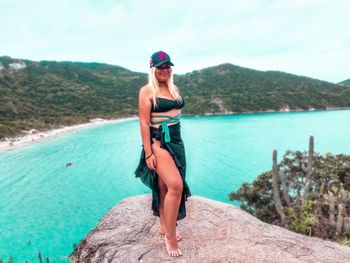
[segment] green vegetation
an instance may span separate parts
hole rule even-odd
[[[350,85],[350,79],[345,80],[343,81],[338,83],[338,84],[349,85]]]
[[[342,241],[342,244],[350,247],[350,240],[346,238]]]
[[[310,234],[312,230],[312,227],[318,227],[319,223],[319,221],[315,217],[312,212],[314,211],[315,207],[315,202],[310,200],[306,200],[308,201],[305,201],[305,208],[303,211],[299,211],[292,207],[285,207],[284,210],[288,219],[289,219],[289,225],[290,229],[296,232],[306,234]]]
[[[54,128],[64,125],[68,125],[86,122],[93,118],[113,118],[130,116],[137,113],[137,100],[138,88],[146,82],[146,74],[134,73],[120,67],[94,63],[52,62],[43,61],[36,62],[20,60],[26,64],[26,68],[15,70],[11,69],[9,65],[17,61],[7,57],[1,57],[0,60],[5,68],[0,73],[0,138],[33,128],[40,130]]]
[[[330,153],[323,155],[313,153],[313,137],[310,141],[311,146],[309,153],[297,151],[287,151],[279,165],[275,163],[277,157],[274,152],[274,162],[273,169],[258,176],[256,180],[252,183],[244,183],[237,191],[230,193],[230,200],[236,200],[241,202],[241,208],[267,223],[279,225],[296,232],[309,235],[338,241],[349,246],[350,228],[350,156],[341,154],[339,155],[334,155]]]
[[[260,71],[244,68],[229,64],[224,64],[215,67],[209,68],[179,76],[176,83],[179,87],[183,87],[183,92],[191,102],[191,106],[188,110],[188,113],[195,114],[208,112],[209,113],[218,113],[220,101],[222,103],[222,112],[237,112],[279,110],[284,108],[288,108],[292,110],[306,110],[311,108],[320,109],[326,109],[332,107],[350,107],[350,88],[318,80],[275,71]]]
[[[137,115],[138,94],[139,88],[147,82],[147,74],[134,72],[121,67],[98,63],[63,62],[43,61],[38,62],[26,60],[13,59],[9,57],[0,57],[0,139],[6,136],[10,136],[34,128],[40,130],[54,128],[64,125],[68,125],[86,122],[93,118],[109,118],[126,117]],[[350,87],[280,72],[269,71],[265,72],[244,68],[229,64],[223,64],[218,66],[175,76],[175,81],[182,91],[182,95],[187,103],[182,114],[196,114],[278,110],[285,108],[293,110],[304,110],[312,108],[323,109],[330,107],[350,107]],[[15,63],[23,67],[15,69]]]

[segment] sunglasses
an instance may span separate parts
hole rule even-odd
[[[156,67],[156,69],[161,70],[167,70],[171,69],[171,66],[166,64],[165,66],[164,64],[158,67]]]

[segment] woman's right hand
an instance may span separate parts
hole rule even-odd
[[[155,171],[156,169],[157,164],[155,155],[152,152],[152,155],[148,158],[146,160],[147,167],[152,171]]]

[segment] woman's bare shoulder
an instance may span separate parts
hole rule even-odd
[[[143,86],[140,88],[139,94],[144,96],[145,95],[149,95],[149,85],[148,84]]]
[[[142,87],[141,86],[139,93],[139,100],[142,101],[147,102],[145,101],[150,102],[151,102],[151,96],[150,92],[149,87],[150,86],[146,85]]]
[[[149,89],[149,85],[147,84],[145,85],[140,88],[140,92],[146,92],[147,91],[148,93]]]

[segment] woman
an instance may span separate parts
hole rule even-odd
[[[191,194],[185,179],[186,166],[185,151],[180,132],[180,113],[184,105],[184,101],[179,94],[179,90],[173,83],[173,75],[171,66],[174,66],[170,59],[169,55],[162,51],[154,53],[151,57],[150,66],[149,83],[140,89],[139,96],[139,111],[140,127],[143,146],[140,162],[135,172],[136,177],[140,177],[143,183],[152,189],[152,206],[153,214],[160,217],[160,228],[159,233],[165,236],[166,249],[169,255],[174,258],[183,255],[178,246],[178,242],[182,237],[176,232],[177,220],[183,219],[186,215],[185,202]]]

